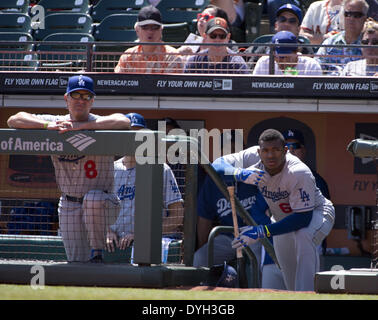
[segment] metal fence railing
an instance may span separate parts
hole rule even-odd
[[[331,48],[337,48],[338,53],[333,55],[317,53],[321,45],[299,44],[298,50],[301,54],[274,54],[276,45],[271,43],[230,43],[226,56],[208,58],[208,53],[203,51],[192,54],[175,52],[155,54],[147,54],[134,50],[126,55],[124,51],[136,45],[136,42],[89,42],[83,43],[54,41],[48,42],[27,41],[22,43],[13,41],[0,41],[0,71],[28,71],[109,72],[114,72],[121,57],[127,62],[120,72],[139,73],[222,73],[308,75],[341,76],[378,76],[378,46],[364,45],[328,45],[322,47]],[[218,44],[203,44],[203,48],[222,47]],[[184,43],[165,43],[179,49]],[[362,51],[361,55],[355,53],[361,49],[369,48],[368,55]],[[317,64],[322,68],[319,74]],[[158,46],[162,44],[155,43],[150,45]],[[142,42],[138,45],[147,45]],[[187,68],[190,63],[191,68]],[[359,61],[354,63],[347,62]]]

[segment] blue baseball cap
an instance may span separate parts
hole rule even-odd
[[[128,119],[129,118],[131,123],[130,124],[131,127],[139,127],[146,128],[146,125],[145,120],[143,116],[137,113],[129,113],[125,115]]]
[[[86,90],[95,95],[94,88],[94,83],[92,79],[92,78],[83,75],[79,75],[77,76],[73,76],[69,78],[66,93],[70,93],[74,91],[82,90]]]
[[[283,132],[283,137],[284,135],[285,140],[291,139],[296,140],[301,144],[304,145],[304,137],[301,131],[300,131],[296,129],[288,129]]]
[[[288,44],[295,44],[299,43],[297,38],[292,32],[288,31],[280,31],[273,36],[271,42],[275,44],[287,43]],[[277,46],[276,45],[275,50],[277,54],[289,54],[296,50],[299,47],[295,46],[289,46],[291,47],[285,46]]]
[[[299,21],[299,24],[301,24],[302,20],[302,11],[300,8],[293,4],[288,3],[288,4],[283,5],[278,9],[276,13],[276,17],[278,17],[281,13],[285,11],[289,11],[296,15]]]

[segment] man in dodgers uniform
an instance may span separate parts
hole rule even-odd
[[[135,169],[136,161],[135,157],[126,155],[122,158],[114,162],[114,191],[118,196],[121,202],[121,209],[118,217],[115,223],[108,228],[106,240],[107,251],[114,252],[115,246],[122,250],[132,245],[134,238],[135,191],[136,167]],[[179,229],[183,222],[183,212],[182,197],[172,171],[167,164],[164,163],[163,197],[164,201],[163,224],[163,240],[162,261],[166,263],[168,246],[170,241],[178,236]],[[125,116],[131,120],[131,128],[134,130],[139,130],[146,127],[144,117],[137,113],[130,113]]]
[[[106,224],[116,220],[110,216],[119,211],[119,201],[116,195],[112,194],[114,177],[113,156],[53,155],[52,160],[55,170],[56,181],[62,193],[58,209],[60,230],[63,240],[68,262],[102,262],[102,251],[105,245]],[[118,130],[130,128],[130,120],[122,114],[118,113],[107,116],[100,116],[90,113],[94,100],[95,94],[93,86],[93,80],[89,77],[82,75],[69,77],[66,93],[64,97],[69,114],[65,115],[37,115],[24,112],[20,112],[8,118],[8,126],[14,128],[56,130],[62,133],[75,130],[94,130],[113,129]],[[88,138],[83,135],[79,134],[71,138],[77,139]]]
[[[272,217],[272,223],[254,227],[250,226],[243,229],[239,237],[233,240],[233,248],[250,245],[259,239],[267,237],[273,237],[274,247],[281,268],[287,290],[306,291],[314,291],[314,275],[319,269],[319,256],[317,247],[329,233],[333,227],[335,215],[333,204],[323,196],[316,186],[315,181],[310,169],[296,157],[289,153],[283,136],[279,131],[272,129],[267,129],[259,136],[259,145],[244,150],[238,153],[225,156],[217,159],[213,164],[216,170],[221,173],[226,181],[234,180],[257,185],[268,204]]]

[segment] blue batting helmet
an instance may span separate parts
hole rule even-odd
[[[235,288],[238,287],[238,280],[237,271],[225,261],[223,264],[215,265],[210,268],[207,277],[206,281],[204,281],[203,285],[221,287]]]
[[[130,119],[131,123],[131,128],[136,127],[140,127],[145,128],[146,126],[145,120],[143,116],[137,113],[129,113],[125,115],[125,116]]]
[[[238,284],[238,280],[237,271],[231,266],[224,262],[224,265],[223,272],[220,277],[217,283],[216,284],[217,287],[221,287],[236,288]]]

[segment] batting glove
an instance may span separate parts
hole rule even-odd
[[[234,185],[236,181],[237,182],[239,181],[248,184],[258,185],[261,180],[262,182],[264,175],[264,171],[257,169],[245,169],[237,168],[231,172],[225,173],[223,177],[223,178],[227,185]]]
[[[247,184],[258,185],[264,178],[265,171],[258,169],[254,168],[252,169],[236,169],[234,173],[235,180],[238,181],[243,182]]]
[[[258,225],[260,226],[250,226],[242,228],[243,231],[241,232],[239,236],[232,241],[232,248],[237,249],[241,247],[246,247],[251,245],[255,243],[259,239],[261,239],[267,237],[265,230],[269,233],[267,227],[263,225]]]

